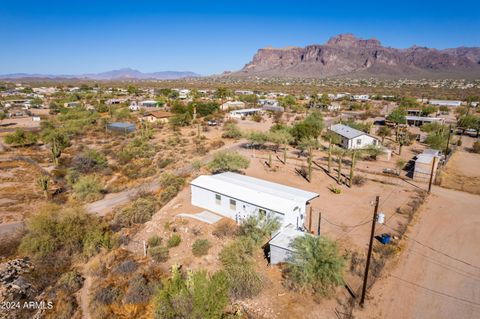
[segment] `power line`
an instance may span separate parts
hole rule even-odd
[[[468,300],[461,297],[454,296],[443,292],[426,287],[410,281],[404,279],[399,277],[392,274],[391,276],[399,280],[415,286],[426,290],[430,292],[438,294],[447,297],[463,302],[470,304],[474,306],[479,306],[480,308],[480,303],[478,303],[474,301]]]

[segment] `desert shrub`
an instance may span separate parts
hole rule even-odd
[[[341,194],[342,190],[341,188],[333,186],[334,185],[330,185],[328,188],[332,193],[337,194]]]
[[[70,186],[72,186],[79,180],[80,176],[81,176],[79,172],[73,169],[68,169],[65,176],[65,179]]]
[[[130,179],[144,178],[155,175],[157,171],[155,167],[150,159],[138,159],[130,162],[122,166],[121,170],[124,175]]]
[[[182,240],[180,235],[178,234],[172,234],[168,240],[167,243],[167,245],[169,248],[176,247],[180,244]]]
[[[150,248],[149,251],[150,256],[156,261],[159,262],[164,262],[168,260],[169,256],[169,251],[167,247],[161,246],[157,246]]]
[[[165,204],[174,198],[178,193],[178,191],[176,187],[174,186],[169,186],[163,190],[160,196],[160,201],[163,206]]]
[[[226,143],[222,140],[215,140],[210,143],[210,147],[213,149],[217,149],[224,146],[225,144]]]
[[[208,240],[204,239],[197,239],[192,246],[192,251],[193,255],[198,257],[201,256],[208,254],[209,248],[210,248],[210,244]]]
[[[137,199],[128,206],[116,213],[113,219],[113,223],[118,226],[123,227],[129,227],[135,224],[141,224],[146,222],[150,220],[152,216],[155,212],[157,208],[157,200],[152,196],[147,196],[145,197],[141,197]]]
[[[62,291],[58,291],[55,295],[55,304],[53,309],[45,312],[42,317],[46,319],[69,319],[74,318],[75,313],[78,308],[78,304],[75,295]]]
[[[102,193],[103,187],[100,182],[95,176],[91,175],[86,175],[84,176],[80,176],[73,186],[73,190],[76,198],[77,198],[83,201],[89,202],[97,200],[102,197]]]
[[[163,173],[160,177],[160,186],[163,188],[170,186],[174,186],[176,189],[180,190],[183,186],[185,182],[185,179],[181,177],[175,175],[171,173]]]
[[[220,238],[229,237],[235,236],[238,232],[238,228],[236,224],[232,221],[227,219],[222,220],[216,224],[215,228],[212,233],[215,236]]]
[[[168,318],[184,318],[205,319],[221,318],[225,308],[228,304],[228,282],[227,277],[224,272],[218,272],[208,277],[207,271],[189,272],[186,278],[184,278],[177,267],[172,270],[172,277],[164,282],[163,289],[161,289],[154,299],[154,316],[159,319]]]
[[[257,244],[261,244],[263,240],[270,236],[280,228],[280,223],[278,219],[272,217],[270,218],[266,216],[265,217],[257,216],[250,216],[241,223],[239,230],[239,234],[250,238]]]
[[[214,156],[212,161],[208,163],[208,168],[214,173],[227,172],[225,171],[239,172],[244,169],[248,168],[250,163],[249,159],[248,159],[237,152],[231,151],[218,151]]]
[[[23,238],[19,248],[20,252],[39,257],[44,257],[60,251],[70,254],[78,253],[82,252],[86,255],[92,255],[101,248],[111,248],[113,244],[112,234],[105,223],[95,216],[87,213],[80,208],[66,208],[62,209],[57,206],[49,205],[33,216],[27,222],[27,235]]]
[[[174,163],[174,159],[170,158],[163,158],[159,160],[158,161],[157,166],[159,167],[157,168],[163,169],[167,167],[169,165],[173,163]]]
[[[14,133],[8,134],[5,136],[4,140],[6,144],[11,144],[20,146],[25,147],[23,146],[31,145],[36,143],[38,138],[37,135],[31,132],[26,131],[22,129],[17,129]]]
[[[134,159],[145,158],[151,158],[155,153],[155,148],[148,138],[143,138],[137,137],[120,150],[117,155],[120,164],[125,164]]]
[[[73,168],[77,171],[84,174],[89,173],[103,169],[108,166],[108,162],[105,156],[101,153],[95,150],[87,150],[77,156],[73,159]]]
[[[473,143],[472,151],[475,153],[480,154],[480,141],[477,141]]]
[[[157,235],[154,235],[150,237],[147,242],[149,247],[155,247],[161,245],[162,241],[162,238]]]
[[[137,274],[130,279],[128,283],[128,287],[124,297],[124,303],[129,304],[140,304],[147,303],[149,300],[151,295],[153,294],[154,288],[143,275]]]
[[[101,288],[97,290],[94,296],[94,301],[104,305],[110,305],[114,303],[116,303],[121,300],[122,296],[122,292],[120,288],[116,287],[112,284],[105,287]]]
[[[252,255],[256,244],[253,240],[247,237],[242,237],[225,246],[220,253],[220,259],[227,275],[229,282],[231,295],[236,298],[249,298],[258,295],[262,289],[263,285],[263,281],[260,275],[256,272],[255,267],[256,267]]]
[[[60,287],[66,292],[70,294],[72,294],[81,288],[83,285],[84,278],[81,275],[81,274],[76,271],[70,271],[61,275],[61,276],[58,282],[59,287]]]
[[[353,177],[352,181],[353,185],[359,186],[363,186],[366,182],[366,178],[360,175],[357,175]]]
[[[222,135],[222,138],[238,139],[242,137],[242,133],[236,124],[232,123],[226,123],[224,126],[224,131]]]
[[[296,288],[308,289],[320,295],[327,295],[331,293],[335,287],[344,284],[343,271],[345,264],[345,258],[340,255],[338,245],[333,241],[325,237],[321,237],[305,235],[297,238],[293,241],[292,246],[293,252],[285,270],[287,282],[291,287]]]
[[[138,267],[138,265],[136,261],[134,260],[129,259],[122,261],[116,268],[114,271],[114,272],[122,274],[126,274],[134,272]]]

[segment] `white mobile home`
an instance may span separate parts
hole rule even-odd
[[[318,194],[287,186],[235,173],[228,172],[215,175],[203,175],[198,177],[191,182],[191,200],[193,205],[206,209],[237,221],[237,223],[248,217],[254,215],[258,215],[266,217],[277,217],[281,223],[282,227],[289,225],[293,225],[295,229],[304,229],[305,215],[311,200],[319,196]]]
[[[366,133],[342,124],[334,124],[328,130],[336,134],[340,137],[340,144],[343,148],[348,149],[361,149],[367,147],[371,145],[376,146],[380,146],[379,141],[374,137]]]
[[[429,102],[428,103],[432,105],[442,106],[446,106],[457,107],[461,106],[462,102],[463,101],[447,100],[429,100]]]

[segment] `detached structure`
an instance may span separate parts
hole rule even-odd
[[[367,147],[371,145],[376,146],[380,146],[378,139],[364,132],[342,124],[335,124],[330,127],[329,131],[339,136],[341,140],[340,143],[341,146],[346,149],[361,149]]]
[[[432,105],[442,106],[446,106],[457,107],[461,106],[462,102],[463,101],[449,100],[429,100],[428,103]]]
[[[245,108],[245,103],[241,101],[226,101],[228,102],[224,102],[221,106],[221,110],[224,111],[234,109],[241,109]]]
[[[115,122],[107,124],[107,130],[115,132],[123,133],[125,134],[130,133],[135,131],[135,124],[126,122]]]
[[[288,225],[292,225],[294,229],[303,229],[306,213],[311,200],[315,199],[319,194],[239,174],[227,172],[215,175],[203,175],[198,177],[191,182],[191,201],[193,205],[206,209],[234,220],[240,222],[250,216],[260,215],[261,217],[278,218],[282,228]]]
[[[229,112],[229,117],[232,118],[241,118],[252,115],[256,114],[262,111],[262,109],[258,108],[248,108],[250,109],[246,109],[234,110]]]
[[[433,168],[433,179],[435,178],[437,169],[439,162],[441,156],[440,151],[431,149],[425,149],[422,153],[416,156],[413,178],[414,180],[423,181],[429,181],[432,171],[433,159],[436,158],[435,165]]]
[[[142,118],[143,121],[146,121],[150,123],[168,123],[169,119],[172,115],[172,113],[164,111],[153,111],[145,114]]]
[[[270,264],[273,265],[281,263],[288,261],[291,257],[294,250],[291,246],[295,239],[299,237],[308,236],[312,236],[311,234],[288,227],[281,231],[276,234],[269,242],[270,254]]]
[[[440,124],[444,124],[445,120],[444,118],[436,117],[415,116],[409,116],[411,115],[405,117],[408,125],[412,126],[420,126],[424,124],[436,122]]]

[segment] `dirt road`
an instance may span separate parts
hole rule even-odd
[[[420,212],[420,219],[408,234],[408,240],[397,266],[377,281],[368,295],[365,309],[356,311],[355,316],[359,318],[457,318],[478,318],[480,313],[480,201],[480,196],[463,192],[438,187],[434,187],[432,194]]]

